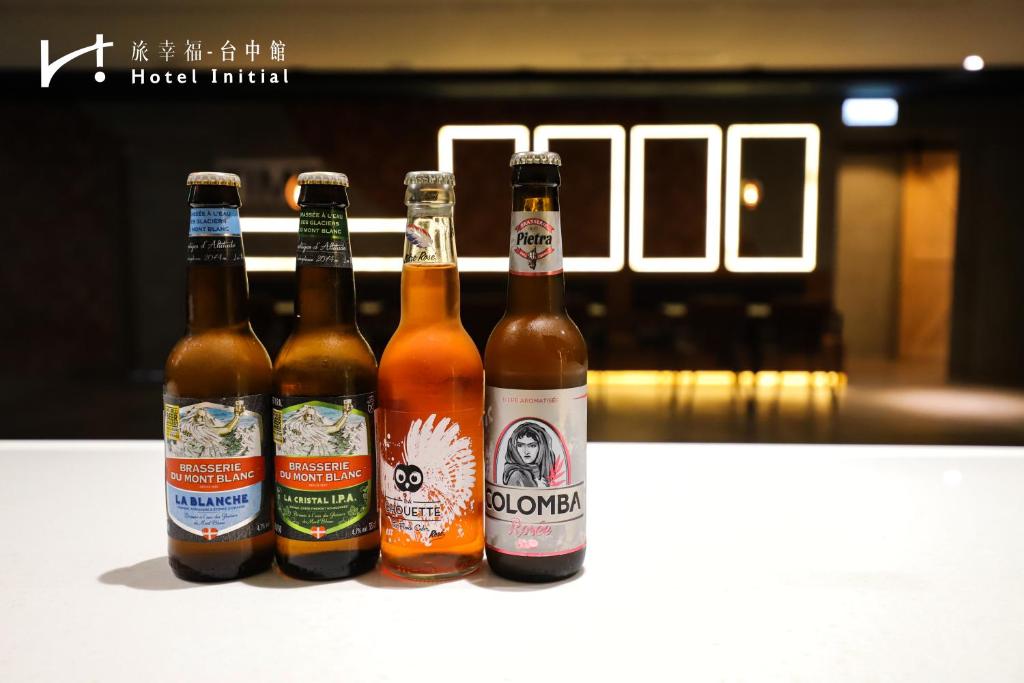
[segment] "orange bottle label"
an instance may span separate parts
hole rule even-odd
[[[409,545],[431,546],[452,532],[461,539],[467,532],[464,523],[471,521],[476,527],[482,514],[478,482],[482,474],[482,416],[479,410],[452,411],[445,415],[425,412],[409,412],[379,409],[376,414],[379,439],[379,475],[382,498],[381,509],[382,526],[387,541]]]

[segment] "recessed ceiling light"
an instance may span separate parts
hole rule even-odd
[[[982,57],[978,55],[969,55],[963,59],[963,69],[970,71],[979,71],[983,69],[985,65],[985,63]]]

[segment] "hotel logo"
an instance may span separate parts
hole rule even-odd
[[[105,73],[101,70],[103,66],[103,52],[105,48],[113,46],[113,42],[104,42],[102,34],[96,34],[96,40],[94,44],[73,51],[62,56],[51,63],[49,56],[49,40],[40,40],[40,84],[42,88],[48,88],[52,78],[61,67],[77,58],[90,52],[96,52],[96,66],[97,70],[94,76],[96,81],[102,83],[105,79]]]

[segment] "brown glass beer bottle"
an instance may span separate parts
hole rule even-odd
[[[339,173],[316,172],[298,175],[300,215],[296,267],[297,292],[295,328],[279,354],[274,367],[273,423],[275,447],[275,527],[278,565],[285,573],[299,578],[321,580],[349,577],[373,569],[379,554],[373,416],[376,404],[377,361],[357,326],[355,289],[347,220],[347,177]]]
[[[478,349],[461,324],[459,289],[453,222],[454,176],[447,172],[412,172],[405,177],[408,216],[401,288],[401,320],[381,359],[378,388],[379,404],[377,415],[383,563],[391,571],[410,578],[445,578],[473,572],[482,560],[484,540],[482,507],[483,371]]]
[[[513,194],[508,292],[506,312],[490,335],[485,352],[486,385],[486,532],[488,564],[495,573],[510,579],[534,582],[551,581],[569,577],[581,569],[585,552],[587,409],[587,351],[583,337],[565,310],[562,238],[558,198],[561,158],[552,152],[521,152],[511,158]]]
[[[238,214],[240,180],[235,174],[204,172],[188,176],[190,223],[187,253],[187,333],[173,348],[166,362],[164,393],[165,477],[170,565],[177,576],[192,581],[221,581],[249,575],[265,570],[273,559],[273,532],[271,526],[270,438],[269,407],[272,373],[269,356],[251,328],[248,310],[248,287]]]

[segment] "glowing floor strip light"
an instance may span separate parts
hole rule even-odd
[[[726,268],[733,272],[812,272],[816,264],[820,130],[815,124],[803,123],[799,124],[738,124],[730,126],[727,131],[724,256]],[[740,218],[741,152],[743,139],[802,139],[806,140],[803,204],[802,252],[800,257],[743,257],[739,256],[740,240]]]
[[[611,142],[609,214],[609,257],[564,257],[565,270],[569,272],[615,272],[623,269],[625,258],[625,201],[626,145],[625,130],[621,125],[539,125],[533,131],[534,151],[548,151],[551,139],[599,140],[606,139]]]
[[[526,126],[515,124],[503,124],[501,125],[444,125],[438,131],[438,170],[454,172],[454,141],[459,140],[514,140],[514,151],[529,151],[530,139],[530,132]]]
[[[684,370],[680,371],[666,370],[593,370],[588,372],[588,384],[594,387],[608,386],[665,387],[727,387],[769,389],[773,388],[784,389],[792,388],[833,389],[847,386],[847,376],[845,372],[829,371],[743,371],[739,372],[716,370]]]
[[[715,272],[720,264],[722,129],[715,125],[679,124],[675,125],[638,125],[631,128],[630,135],[631,154],[630,173],[629,263],[632,270],[640,272]],[[703,257],[644,257],[645,143],[646,139],[706,139],[708,144],[707,167],[705,253]],[[671,225],[662,229],[671,229]]]

